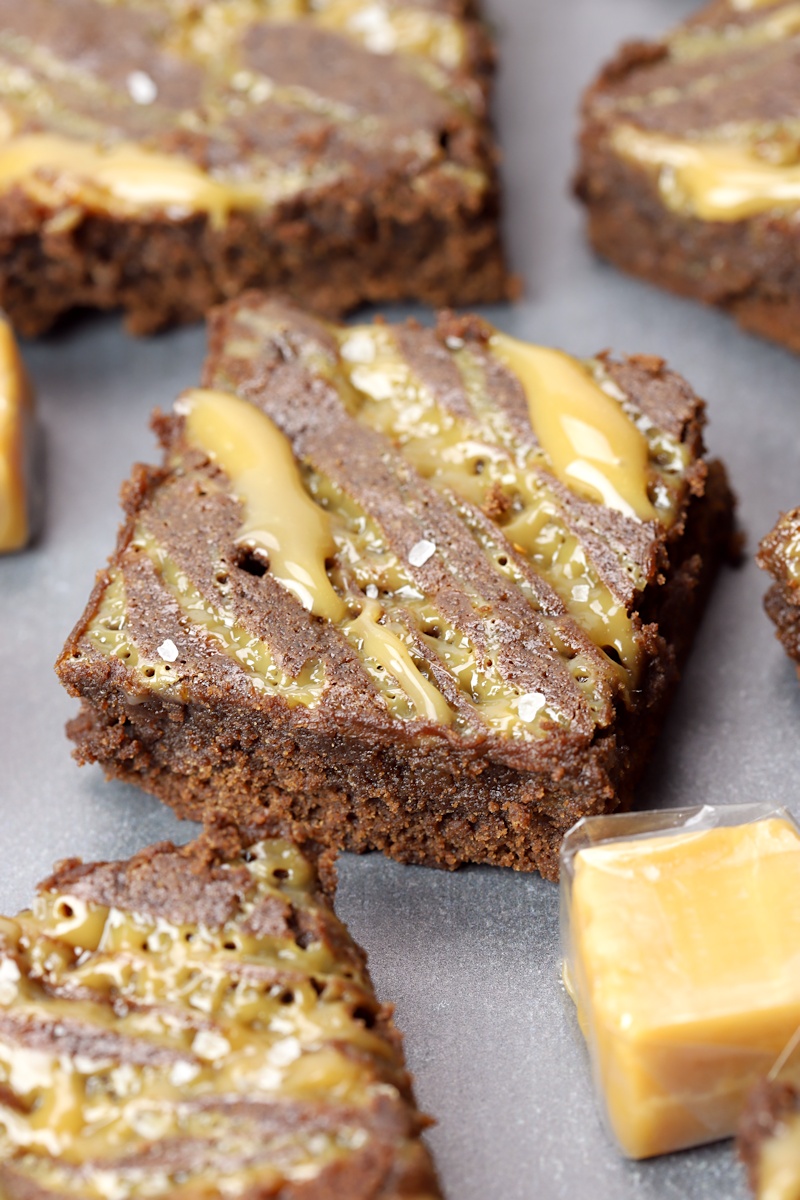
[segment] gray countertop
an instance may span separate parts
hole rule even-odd
[[[430,1137],[450,1200],[625,1200],[629,1197],[738,1200],[747,1193],[730,1144],[635,1165],[620,1159],[599,1124],[575,1017],[560,983],[556,887],[535,878],[476,868],[452,875],[396,865],[372,856],[342,860],[339,911],[368,952],[380,995],[395,1001],[421,1103],[440,1122]],[[75,706],[57,684],[51,665],[88,595],[94,573],[111,549],[118,520],[117,492],[134,459],[154,459],[147,414],[196,381],[205,345],[201,328],[133,343],[112,318],[89,320],[24,350],[38,389],[47,442],[47,515],[44,535],[32,551],[0,561],[0,793],[3,853],[0,911],[21,907],[55,858],[124,856],[165,835],[185,840],[193,829],[132,787],[105,783],[98,769],[76,767],[62,729]],[[739,333],[726,318],[629,280],[594,260],[583,242],[580,213],[568,196],[579,91],[621,39],[663,31],[694,7],[682,0],[484,0],[501,42],[502,62],[497,111],[504,152],[510,250],[527,291],[520,305],[488,313],[503,329],[585,355],[604,347],[662,354],[709,400],[709,444],[730,467],[750,553],[781,510],[800,502],[800,359]],[[644,807],[767,801],[799,810],[796,780],[800,771],[800,687],[761,608],[766,580],[749,556],[742,569],[723,573],[652,766],[638,794]]]

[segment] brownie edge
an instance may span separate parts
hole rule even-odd
[[[761,542],[757,559],[760,566],[771,575],[774,581],[765,597],[764,608],[776,627],[776,635],[789,656],[796,664],[800,676],[800,507],[782,515],[775,527]]]

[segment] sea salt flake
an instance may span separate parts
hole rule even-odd
[[[157,99],[158,91],[156,83],[148,74],[140,70],[134,70],[127,76],[126,83],[129,94],[134,102],[141,105],[150,105]]]
[[[225,1037],[211,1030],[205,1029],[197,1033],[192,1044],[192,1050],[199,1058],[209,1061],[214,1061],[220,1059],[230,1052],[230,1043]]]
[[[537,692],[532,692],[523,695],[518,698],[517,705],[517,711],[521,720],[525,722],[530,722],[534,721],[545,704],[545,696]]]
[[[178,649],[175,644],[171,639],[166,639],[158,648],[158,654],[163,660],[169,663],[173,663],[178,659],[179,653]]]
[[[417,542],[411,549],[408,556],[408,560],[411,565],[415,567],[422,567],[433,556],[436,550],[436,546],[434,542],[424,539]]]
[[[367,364],[374,362],[376,355],[376,345],[370,334],[365,331],[356,331],[348,336],[341,347],[341,355],[347,362]]]
[[[368,598],[374,600],[378,599],[379,594],[379,590],[376,584],[370,584],[366,586],[365,593]]]

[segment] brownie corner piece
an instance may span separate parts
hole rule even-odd
[[[800,240],[800,152],[794,127],[800,88],[796,66],[800,45],[800,30],[793,4],[786,0],[764,5],[715,0],[659,41],[630,43],[606,66],[583,97],[577,194],[586,207],[589,239],[597,252],[625,271],[673,291],[728,310],[742,326],[800,352]]]
[[[138,783],[189,817],[247,821],[265,810],[322,844],[358,851],[379,849],[401,860],[451,868],[471,861],[556,874],[560,839],[579,817],[629,806],[699,620],[705,596],[731,538],[732,502],[723,468],[703,456],[704,405],[684,381],[653,356],[583,360],[504,336],[477,318],[443,315],[433,330],[415,324],[342,326],[322,322],[287,304],[250,293],[216,312],[202,387],[185,393],[157,427],[165,450],[162,470],[138,470],[127,489],[127,518],[114,553],[58,663],[59,677],[83,705],[71,728],[80,761],[99,761],[107,773]]]
[[[0,0],[0,96],[7,125],[0,146],[0,303],[23,334],[38,334],[73,308],[123,309],[130,331],[140,333],[202,317],[212,306],[254,286],[292,295],[317,311],[339,315],[364,303],[414,299],[438,305],[492,302],[507,298],[511,289],[500,238],[497,154],[488,114],[495,50],[469,0],[435,0],[418,7],[327,0],[289,12],[277,6],[194,4],[90,0]]]
[[[219,825],[185,847],[160,842],[121,862],[62,861],[38,889],[32,908],[0,921],[0,1123],[0,1190],[5,1200],[59,1200],[67,1196],[114,1196],[122,1200],[204,1195],[244,1200],[279,1195],[290,1200],[441,1200],[433,1164],[420,1135],[429,1121],[418,1112],[391,1008],[377,1001],[362,952],[332,911],[330,887],[321,882],[313,846],[302,850],[273,827],[251,828],[245,838]]]
[[[767,593],[764,603],[766,611],[776,626],[776,635],[790,657],[795,663],[800,675],[800,507],[782,515],[774,528],[761,542],[758,553],[758,564],[771,575],[773,582]]]

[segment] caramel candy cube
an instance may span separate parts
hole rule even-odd
[[[768,1072],[800,1021],[800,832],[788,814],[750,807],[589,819],[576,826],[564,843],[562,875],[562,924],[568,976],[610,1129],[625,1154],[637,1160],[732,1136],[749,1086]]]

